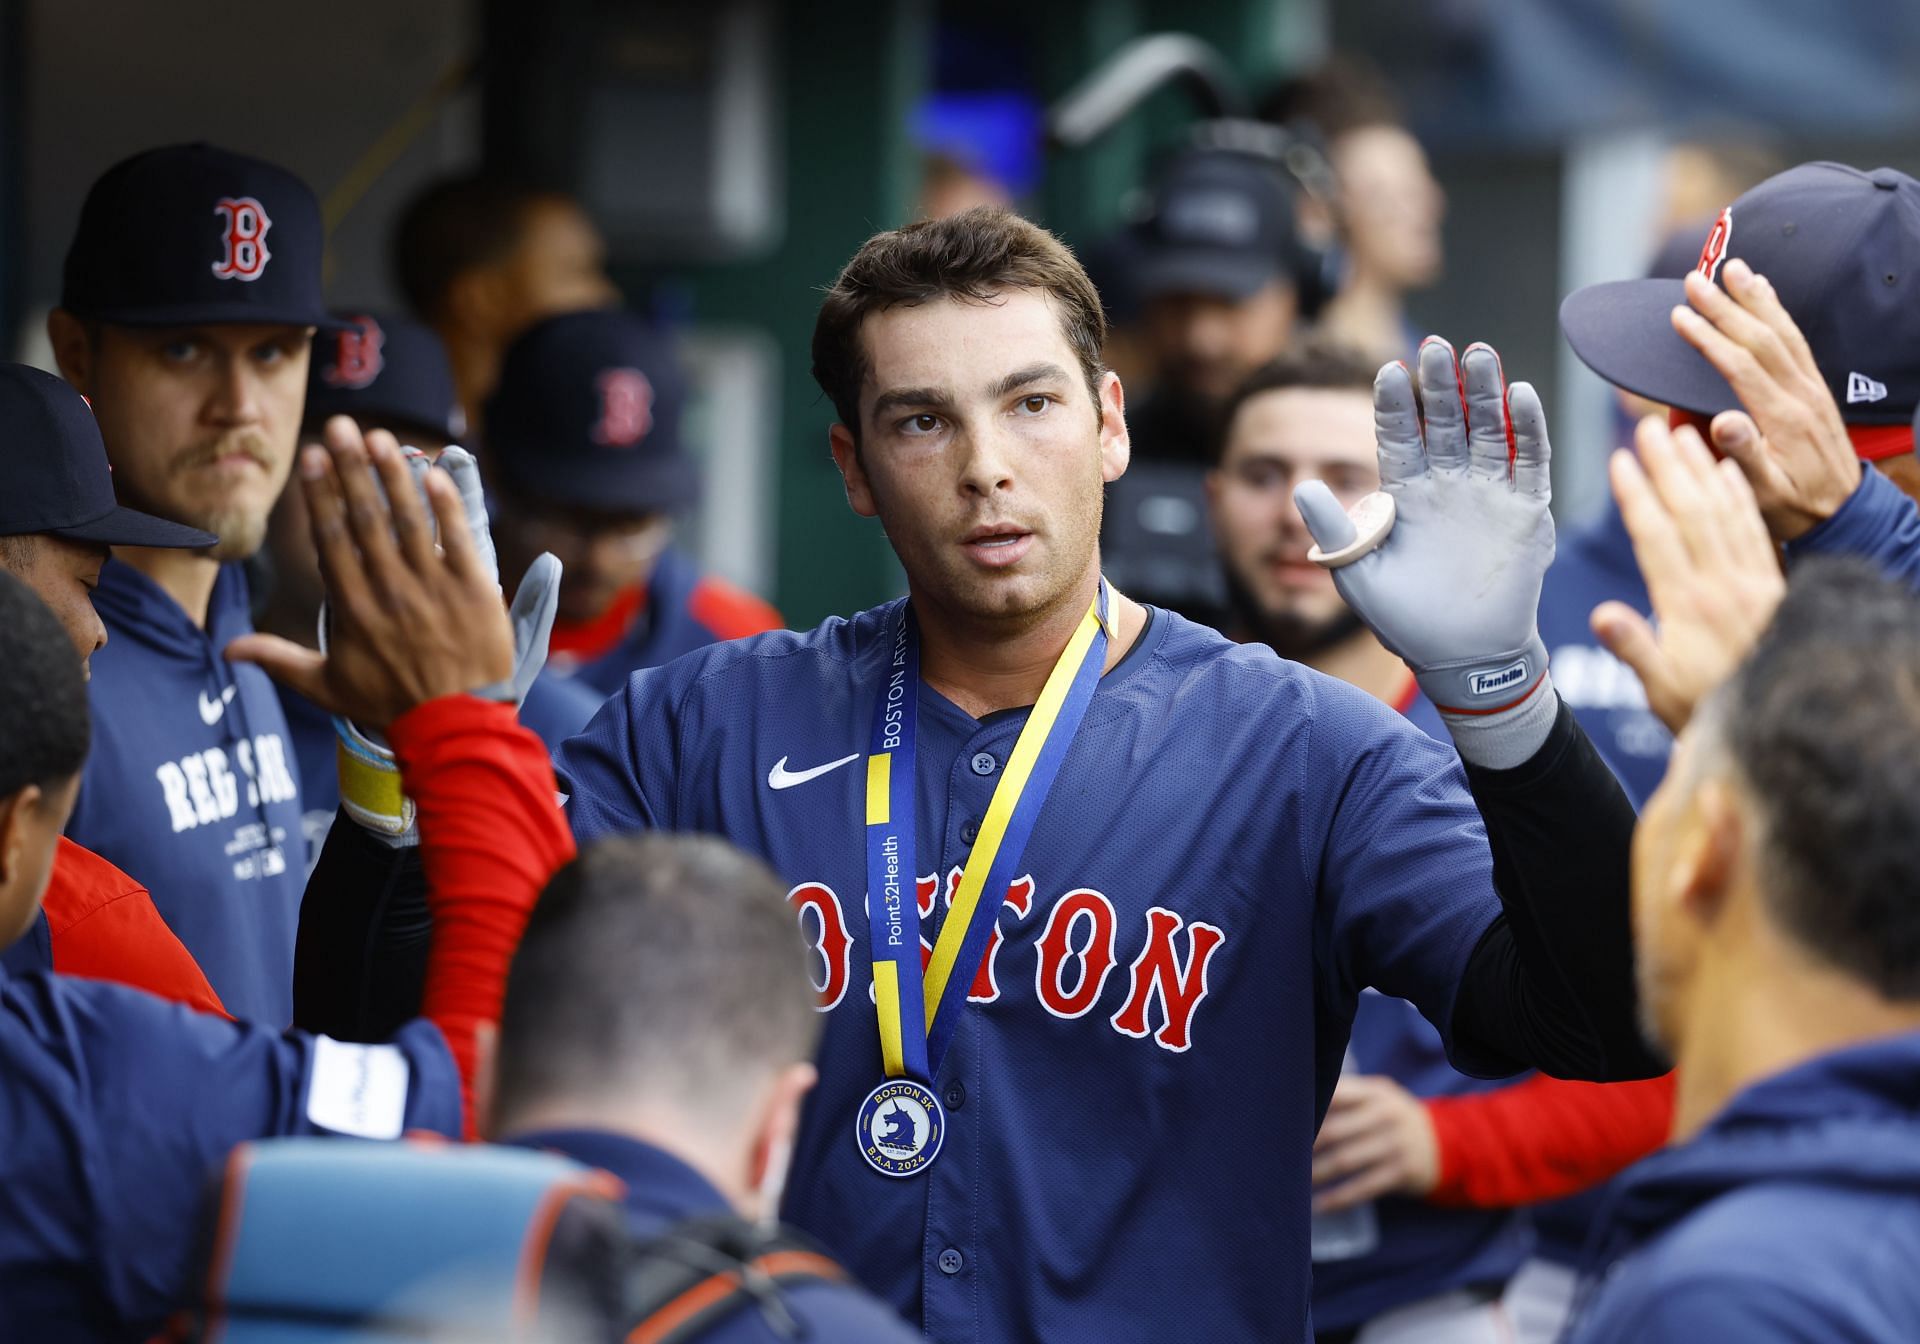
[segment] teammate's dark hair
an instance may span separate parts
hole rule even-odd
[[[521,240],[529,207],[558,193],[520,180],[477,173],[441,179],[422,190],[403,210],[395,232],[392,256],[393,277],[416,317],[430,323],[439,318],[452,282],[469,270],[497,262],[508,256]]]
[[[820,1028],[807,951],[783,886],[761,862],[717,838],[660,834],[598,840],[553,877],[536,907],[512,964],[500,1028],[494,1119],[505,1130],[536,1107],[653,1098],[689,1115],[740,1115],[773,1071],[810,1058]]]
[[[1920,709],[1920,600],[1857,560],[1823,560],[1797,565],[1784,601],[1750,657],[1701,710],[1704,746],[1722,748],[1760,813],[1759,869],[1763,900],[1786,931],[1820,958],[1893,1000],[1920,999]]]
[[[1336,53],[1318,67],[1279,85],[1262,102],[1258,111],[1262,119],[1282,124],[1300,121],[1310,122],[1328,142],[1351,131],[1376,126],[1403,126],[1402,113],[1390,85],[1378,68],[1365,58],[1352,53]]]
[[[1377,362],[1352,347],[1315,340],[1276,358],[1251,373],[1224,403],[1212,429],[1210,461],[1217,466],[1222,461],[1235,417],[1247,401],[1264,393],[1297,388],[1319,390],[1356,391],[1370,395],[1378,367]]]
[[[1064,333],[1076,354],[1095,407],[1099,405],[1099,382],[1104,370],[1105,317],[1099,295],[1072,250],[1050,233],[1002,207],[980,206],[943,219],[923,221],[869,238],[827,292],[816,321],[812,342],[812,375],[857,443],[860,437],[860,391],[870,370],[861,335],[862,324],[869,314],[950,297],[984,303],[1013,288],[1042,292],[1057,304]]]
[[[78,654],[55,615],[25,583],[0,571],[0,798],[11,797],[29,784],[47,788],[67,782],[83,767],[90,744],[90,723],[85,682]]]

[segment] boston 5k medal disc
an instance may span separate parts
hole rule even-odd
[[[861,1106],[856,1123],[856,1138],[864,1158],[877,1171],[889,1177],[907,1177],[917,1174],[931,1164],[939,1152],[944,1138],[944,1117],[938,1100],[930,1089],[908,1078],[892,1078],[874,1089]]]

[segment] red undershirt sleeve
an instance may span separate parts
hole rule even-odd
[[[1672,1073],[1643,1081],[1601,1084],[1560,1080],[1542,1074],[1494,1091],[1463,1096],[1428,1099],[1425,1103],[1435,1131],[1439,1155],[1439,1183],[1428,1198],[1437,1205],[1506,1208],[1569,1196],[1599,1183],[1665,1144],[1671,1124],[1674,1086]]]
[[[499,1019],[509,964],[534,903],[552,874],[574,855],[574,842],[562,811],[546,749],[535,735],[518,723],[513,706],[462,695],[428,701],[395,720],[388,730],[408,794],[416,805],[433,932],[420,1013],[440,1028],[460,1069],[469,1135],[474,1131],[473,1086],[477,1059],[475,1029]]]

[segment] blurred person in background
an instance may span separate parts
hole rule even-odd
[[[311,336],[332,321],[320,297],[323,235],[320,206],[307,185],[281,167],[201,144],[152,149],[110,167],[89,189],[66,259],[60,306],[49,315],[48,331],[61,373],[94,407],[121,502],[214,535],[216,542],[195,551],[120,545],[102,572],[93,601],[113,639],[92,658],[93,748],[67,833],[118,867],[142,874],[160,910],[235,1015],[280,1027],[290,1023],[295,931],[305,870],[299,783],[284,714],[268,678],[258,668],[229,665],[222,650],[252,629],[245,561],[258,550],[295,453],[305,394]]]
[[[806,949],[779,881],[761,862],[712,837],[654,835],[608,838],[588,848],[548,883],[514,958],[500,1025],[490,1130],[497,1140],[563,1154],[621,1178],[628,1227],[638,1243],[658,1245],[662,1260],[675,1252],[658,1238],[702,1239],[689,1220],[742,1219],[723,1240],[750,1262],[768,1250],[808,1266],[806,1278],[733,1294],[730,1308],[685,1338],[709,1344],[808,1339],[833,1344],[904,1344],[922,1337],[804,1241],[777,1248],[774,1223],[804,1099],[818,1076],[810,1058],[821,1029]]]
[[[1151,383],[1147,394],[1128,408],[1127,421],[1135,455],[1143,462],[1172,462],[1202,470],[1208,463],[1214,422],[1222,405],[1251,372],[1281,353],[1294,341],[1299,315],[1296,275],[1302,260],[1294,223],[1293,193],[1275,165],[1247,155],[1219,150],[1183,150],[1167,165],[1157,181],[1147,216],[1131,228],[1119,257],[1128,270],[1124,283],[1129,300],[1138,304],[1138,332]]]
[[[555,314],[617,306],[621,296],[606,272],[606,243],[579,203],[564,193],[481,173],[442,179],[419,193],[402,212],[393,242],[393,271],[414,316],[435,330],[444,344],[470,440],[486,463],[484,402],[492,394],[507,347],[531,324]]]
[[[545,550],[563,562],[558,615],[550,637],[548,669],[605,698],[622,688],[633,671],[667,662],[697,647],[781,627],[780,614],[760,599],[708,575],[672,544],[676,514],[698,499],[699,468],[680,438],[687,389],[675,351],[664,333],[635,315],[599,310],[550,318],[529,329],[509,350],[487,411],[497,515],[494,531],[505,571],[516,572]]]
[[[925,219],[943,218],[980,205],[1012,208],[1014,203],[1006,187],[992,176],[981,171],[954,153],[946,151],[933,151],[924,155],[921,164],[921,184],[915,217]]]
[[[382,428],[431,459],[464,437],[465,418],[458,403],[450,367],[439,338],[429,328],[400,316],[341,313],[342,329],[317,335],[310,363],[302,445],[321,443],[325,423],[336,414],[351,417],[363,433]],[[268,530],[258,628],[310,648],[317,647],[317,623],[324,590],[302,491],[289,486],[276,502]],[[337,735],[332,716],[288,686],[276,686],[292,735],[300,771],[310,857],[315,859],[341,799],[336,765]],[[551,748],[584,725],[600,701],[561,679],[542,673],[529,688],[519,716]]]
[[[1351,347],[1376,360],[1409,358],[1420,338],[1404,311],[1405,294],[1431,286],[1440,276],[1444,261],[1441,228],[1446,210],[1445,194],[1433,177],[1425,151],[1404,124],[1395,99],[1379,73],[1353,56],[1338,56],[1313,73],[1284,85],[1267,103],[1263,114],[1275,122],[1306,121],[1323,136],[1336,187],[1328,220],[1318,221],[1335,239],[1341,252],[1337,290],[1319,314],[1318,329],[1328,340]],[[1324,207],[1308,198],[1301,203],[1310,231]]]
[[[1601,1086],[1535,1076],[1519,1084],[1468,1078],[1449,1065],[1439,1033],[1405,1001],[1369,991],[1359,997],[1347,1063],[1316,1141],[1315,1328],[1320,1341],[1506,1341],[1512,1337],[1503,1290],[1528,1253],[1532,1240],[1518,1207],[1604,1178],[1662,1143],[1671,1109],[1670,1080]],[[1307,559],[1312,540],[1292,500],[1293,486],[1306,479],[1323,480],[1346,508],[1380,487],[1372,408],[1376,363],[1358,352],[1316,342],[1257,371],[1228,405],[1208,486],[1211,520],[1231,596],[1230,638],[1258,643],[1366,691],[1443,741],[1444,725],[1406,667],[1347,608],[1327,571]]]

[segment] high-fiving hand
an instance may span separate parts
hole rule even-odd
[[[1765,629],[1785,590],[1785,581],[1750,485],[1735,461],[1715,462],[1697,432],[1687,427],[1671,432],[1657,418],[1649,417],[1635,431],[1638,456],[1621,449],[1610,460],[1610,477],[1654,611],[1653,625],[1624,602],[1605,602],[1592,612],[1591,626],[1610,651],[1634,670],[1645,688],[1651,710],[1673,731],[1679,733],[1701,698],[1729,676]]]
[[[1395,502],[1391,529],[1379,547],[1330,568],[1341,596],[1386,645],[1408,662],[1426,695],[1440,708],[1463,754],[1488,766],[1516,766],[1544,741],[1556,708],[1547,686],[1547,657],[1536,628],[1541,583],[1555,551],[1545,413],[1530,385],[1506,384],[1497,352],[1475,343],[1457,360],[1448,342],[1431,336],[1420,349],[1418,387],[1402,363],[1383,365],[1374,387],[1376,435],[1383,490]],[[1373,513],[1366,500],[1348,517],[1324,483],[1310,480],[1296,488],[1295,501],[1322,553],[1346,549]]]
[[[1724,291],[1696,271],[1685,278],[1689,306],[1672,310],[1673,327],[1730,383],[1745,410],[1724,411],[1709,426],[1714,447],[1736,462],[1744,473],[1772,535],[1779,541],[1793,540],[1834,514],[1860,484],[1862,470],[1839,410],[1804,337],[1768,282],[1737,257],[1723,265]]]
[[[334,417],[325,428],[325,446],[305,449],[297,465],[332,614],[327,653],[316,652],[279,637],[252,633],[229,644],[227,657],[254,664],[333,714],[370,727],[381,727],[429,699],[510,683],[515,667],[514,633],[492,572],[476,549],[459,489],[444,470],[429,469],[418,483],[392,434],[377,430],[363,436],[347,417]]]

